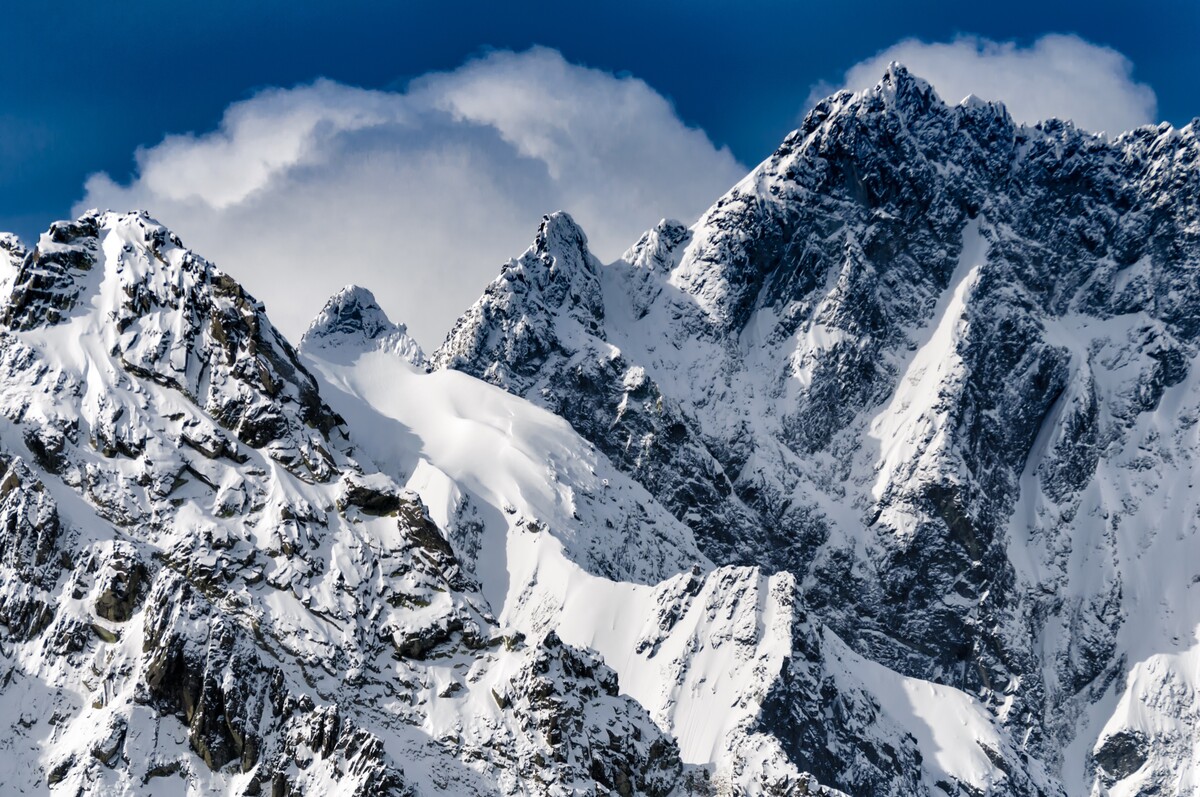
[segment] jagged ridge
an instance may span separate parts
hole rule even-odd
[[[975,100],[947,107],[928,85],[894,64],[879,85],[860,94],[840,93],[819,104],[777,151],[686,231],[664,222],[613,265],[597,266],[577,229],[539,237],[464,316],[432,360],[508,388],[562,415],[695,530],[701,547],[716,563],[749,563],[796,574],[807,610],[848,643],[854,655],[902,674],[950,686],[981,701],[1002,739],[945,764],[919,743],[924,763],[914,772],[911,743],[857,719],[891,711],[883,694],[852,700],[817,645],[796,643],[790,673],[768,705],[762,730],[778,735],[795,763],[848,790],[871,794],[955,792],[1076,794],[1194,782],[1184,740],[1162,705],[1134,720],[1109,713],[1117,700],[1142,700],[1186,675],[1150,663],[1176,646],[1140,593],[1183,594],[1191,577],[1180,570],[1167,584],[1134,561],[1149,547],[1152,561],[1171,561],[1196,546],[1190,527],[1171,542],[1144,534],[1157,485],[1129,482],[1128,467],[1147,468],[1169,483],[1189,483],[1200,236],[1200,151],[1195,128],[1147,127],[1109,142],[1061,122],[1017,127],[1002,106]],[[1140,739],[1135,766],[1104,767],[1109,739]],[[1122,696],[1124,675],[1145,665],[1160,686]],[[828,733],[809,733],[832,701],[847,706]],[[928,708],[895,719],[900,728],[938,724]],[[1083,565],[1071,558],[1098,545],[1105,553]],[[1184,516],[1191,513],[1187,492],[1171,496]]]

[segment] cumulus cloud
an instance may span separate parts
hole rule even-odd
[[[954,104],[970,94],[1004,102],[1015,120],[1030,124],[1050,118],[1070,119],[1083,129],[1113,134],[1156,121],[1157,100],[1152,88],[1133,79],[1133,64],[1118,51],[1090,43],[1074,35],[1045,35],[1026,47],[1010,42],[998,42],[976,37],[961,37],[949,43],[929,43],[913,39],[904,40],[849,68],[839,86],[824,84],[813,89],[808,107],[837,88],[862,90],[876,84],[891,61],[898,61],[932,84],[943,99]]]
[[[174,136],[136,153],[137,174],[125,185],[104,174],[92,175],[76,208],[146,209],[266,302],[272,318],[294,340],[330,294],[350,281],[370,287],[395,320],[405,322],[423,345],[433,347],[505,262],[529,245],[542,214],[564,208],[579,220],[599,257],[612,259],[662,216],[692,220],[746,172],[726,148],[716,148],[703,131],[685,126],[666,99],[642,81],[568,63],[554,50],[536,48],[522,53],[494,52],[450,72],[425,75],[400,92],[367,90],[324,80],[291,89],[270,89],[228,107],[216,131]]]

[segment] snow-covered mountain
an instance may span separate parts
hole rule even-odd
[[[792,651],[759,716],[758,730],[777,739],[790,760],[854,794],[1188,794],[1200,791],[1197,700],[1200,615],[1200,493],[1193,489],[1200,387],[1193,364],[1200,325],[1200,154],[1196,126],[1141,128],[1110,142],[1060,122],[1017,127],[1002,106],[971,99],[950,107],[898,64],[869,92],[836,95],[818,105],[779,149],[689,228],[664,220],[614,264],[602,265],[588,252],[584,233],[563,213],[547,217],[531,250],[507,265],[432,360],[503,387],[561,415],[691,528],[713,563],[754,566],[797,583]]]
[[[1200,151],[1195,128],[1141,128],[1110,142],[1059,122],[1017,127],[1002,107],[970,99],[951,107],[896,64],[876,88],[823,101],[779,149],[691,227],[663,220],[614,264],[599,263],[569,215],[553,213],[430,358],[357,286],[333,296],[295,350],[273,327],[262,304],[145,214],[94,213],[52,226],[29,252],[13,237],[0,237],[0,701],[6,721],[0,775],[6,794],[608,794],[1087,795],[1200,794],[1200,545],[1193,459],[1200,453],[1200,377],[1194,367],[1200,323]]]
[[[408,429],[318,376],[272,327],[261,304],[145,215],[105,213],[53,225],[18,267],[0,338],[2,479],[0,483],[0,617],[4,625],[0,700],[9,723],[0,775],[6,793],[416,794],[575,793],[601,787],[664,796],[696,768],[682,766],[677,746],[643,707],[619,692],[617,675],[592,652],[567,645],[547,627],[533,638],[497,621],[479,584],[491,590],[504,565],[484,570],[480,551],[503,553],[505,534],[553,537],[543,527],[564,517],[557,482],[595,489],[560,532],[577,557],[631,575],[675,574],[700,558],[684,529],[559,420],[466,376],[417,372],[394,327],[362,325],[374,307],[365,293],[331,303],[308,339],[327,343],[329,329],[362,334],[349,351],[395,364],[391,387],[426,409],[439,386],[449,392],[420,430]],[[422,448],[442,439],[439,455],[480,466],[505,437],[493,423],[506,405],[530,418],[531,431],[560,439],[562,477],[528,450],[503,451],[513,467],[485,470],[491,483],[452,482]],[[631,533],[639,558],[596,540],[611,527]],[[480,418],[455,414],[450,398],[493,412]]]

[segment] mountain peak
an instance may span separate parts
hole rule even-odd
[[[709,559],[790,574],[823,631],[795,636],[793,683],[831,677],[846,705],[871,706],[866,723],[835,718],[810,739],[793,731],[828,716],[826,694],[806,708],[810,687],[784,688],[763,706],[761,730],[774,732],[825,781],[856,794],[966,793],[1074,795],[1169,790],[1196,772],[1185,764],[1197,738],[1175,730],[1188,707],[1171,697],[1197,681],[1174,654],[1200,614],[1165,623],[1151,606],[1174,605],[1199,578],[1193,569],[1125,567],[1131,561],[1175,562],[1197,547],[1195,529],[1154,534],[1166,506],[1190,518],[1197,510],[1192,476],[1200,314],[1194,264],[1200,261],[1196,224],[1200,155],[1194,127],[1144,126],[1111,141],[1061,121],[1017,125],[1002,104],[971,97],[947,106],[928,83],[893,62],[874,86],[822,100],[778,150],[716,202],[690,230],[662,223],[602,273],[604,313],[579,313],[583,271],[538,258],[542,244],[515,262],[463,319],[440,360],[557,412],[692,528]],[[913,700],[891,700],[917,681],[936,681],[940,695],[981,708],[978,736],[945,771],[917,737],[873,727],[911,727]],[[875,699],[851,684],[854,673],[892,679]],[[1090,561],[1066,555],[1082,543],[1104,553]],[[1133,456],[1143,480],[1135,485],[1128,474]],[[943,714],[922,698],[924,718]]]
[[[489,362],[486,380],[507,387],[524,384],[524,374],[506,367],[509,361],[526,357],[530,351],[547,352],[560,350],[562,346],[555,331],[558,318],[571,318],[584,329],[600,334],[604,317],[604,308],[599,276],[601,264],[588,248],[586,234],[568,213],[560,211],[544,216],[532,245],[519,257],[508,261],[480,299],[457,322],[433,358],[436,367],[463,368],[469,362]],[[493,348],[493,344],[505,337],[513,338],[501,349]],[[493,335],[493,327],[506,329],[506,335]]]
[[[560,210],[544,216],[540,225],[534,245],[535,249],[540,252],[552,252],[566,248],[577,250],[587,249],[587,235],[569,213]]]
[[[373,339],[401,327],[393,324],[379,305],[374,295],[369,289],[351,284],[341,289],[328,300],[322,310],[310,325],[303,339],[328,337],[335,335],[359,335]]]
[[[595,281],[601,264],[590,251],[586,234],[569,213],[558,211],[543,217],[533,244],[526,254],[518,262],[527,268],[538,262],[545,266],[545,270],[538,269],[532,274],[546,293],[546,299],[556,306],[569,297],[573,302],[578,297],[586,297],[595,292]]]
[[[915,75],[900,61],[893,60],[888,65],[880,82],[886,85],[911,85],[920,89],[930,88],[930,83]]]
[[[417,366],[424,366],[426,358],[419,345],[408,335],[406,325],[392,323],[369,289],[355,285],[347,285],[331,297],[310,325],[301,340],[301,348],[305,350],[320,349],[339,349],[354,353],[377,348],[393,352]]]
[[[841,90],[818,102],[806,116],[800,128],[788,136],[783,143],[782,149],[791,150],[798,146],[821,125],[828,123],[843,125],[850,118],[862,118],[864,114],[871,116],[882,113],[899,115],[904,125],[921,122],[927,117],[946,119],[951,113],[998,118],[1011,124],[1011,118],[1003,102],[986,100],[973,94],[968,95],[955,105],[948,104],[928,81],[913,73],[900,61],[892,61],[874,85],[859,91]]]
[[[0,324],[15,333],[31,333],[28,340],[61,361],[78,363],[113,358],[96,366],[169,388],[186,397],[250,447],[267,449],[271,456],[296,471],[324,480],[334,472],[328,437],[342,422],[322,401],[313,378],[300,363],[293,348],[272,325],[262,305],[229,276],[183,246],[178,237],[143,211],[124,213],[90,211],[71,221],[54,222],[16,268],[12,289],[0,308]]]
[[[900,62],[892,61],[879,82],[866,93],[882,97],[885,108],[893,111],[912,108],[924,111],[934,108],[944,107],[944,103],[929,82],[913,74]]]
[[[118,327],[143,314],[151,305],[176,305],[183,282],[192,281],[206,285],[237,284],[185,249],[179,237],[141,210],[127,213],[90,210],[71,220],[54,221],[29,253],[15,239],[6,247],[16,269],[12,293],[0,315],[0,322],[17,330],[56,325],[75,315],[86,314],[85,306],[93,296],[102,302],[117,302],[117,306],[104,307],[104,312],[118,320]],[[107,278],[119,283],[122,290],[105,293],[100,288]],[[239,285],[235,288],[240,298],[249,299]]]

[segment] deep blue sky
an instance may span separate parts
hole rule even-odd
[[[673,100],[684,121],[703,127],[717,144],[728,144],[743,163],[757,163],[792,128],[814,82],[837,79],[846,68],[904,37],[946,41],[961,32],[1026,43],[1047,32],[1068,32],[1121,51],[1134,61],[1136,78],[1154,87],[1162,119],[1181,125],[1200,113],[1200,0],[1159,0],[1134,5],[1103,0],[1081,3],[1014,0],[1005,3],[911,2],[676,2],[644,3],[412,2],[393,6],[378,2],[241,2],[171,3],[130,0],[117,4],[93,2],[18,3],[5,9],[0,50],[0,227],[29,236],[69,210],[88,174],[102,170],[123,181],[130,173],[136,146],[156,144],[166,133],[211,130],[229,103],[270,85],[290,86],[322,76],[366,87],[397,87],[421,73],[452,68],[488,47],[522,49],[537,43],[557,48],[571,61],[638,76]]]

